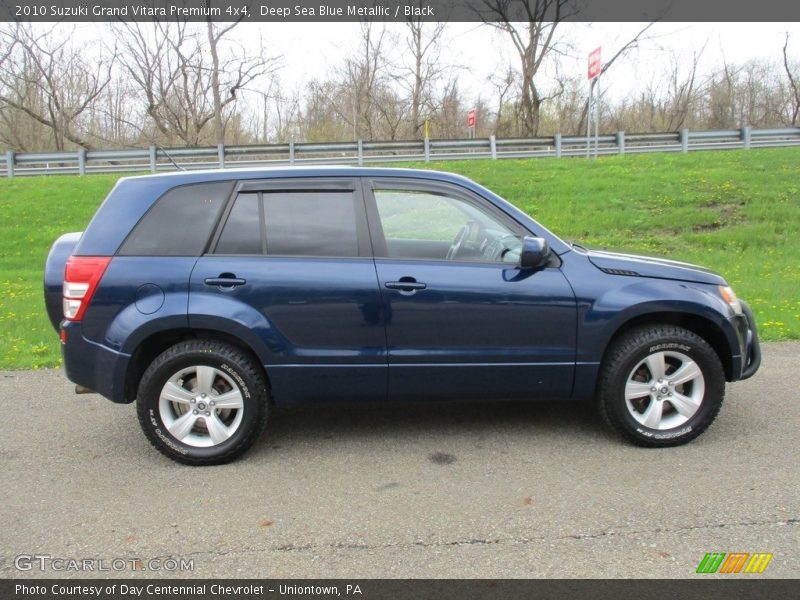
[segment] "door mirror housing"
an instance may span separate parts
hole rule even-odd
[[[549,245],[546,239],[540,237],[526,236],[523,240],[520,258],[520,268],[540,268],[544,266],[548,263],[550,256],[550,250]]]

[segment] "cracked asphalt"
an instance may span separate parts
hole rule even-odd
[[[282,409],[273,412],[265,435],[249,453],[231,465],[197,469],[174,464],[151,448],[140,431],[133,406],[118,406],[94,395],[78,397],[60,371],[0,372],[3,415],[0,425],[0,577],[87,577],[108,576],[310,578],[465,577],[692,577],[705,552],[770,552],[775,554],[763,577],[800,577],[800,474],[797,445],[800,410],[795,382],[800,343],[765,344],[763,368],[755,378],[729,386],[726,402],[715,424],[695,442],[679,448],[657,450],[634,448],[608,431],[590,407],[551,403]],[[14,558],[24,554],[107,561],[139,559],[138,567],[169,557],[193,560],[193,571],[17,571]]]

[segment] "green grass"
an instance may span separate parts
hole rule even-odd
[[[42,284],[44,261],[54,240],[63,233],[83,230],[100,203],[114,185],[118,176],[47,176],[31,178],[0,179],[0,301],[0,368],[7,369],[36,368],[59,365],[60,353],[58,339],[47,318],[44,306]]]
[[[698,263],[720,271],[756,312],[763,340],[800,339],[800,149],[781,149],[605,157],[598,160],[552,159],[447,162],[418,165],[464,174],[498,193],[562,236],[590,246],[664,256]],[[42,266],[51,243],[63,232],[83,230],[96,208],[117,180],[116,176],[0,178],[0,369],[40,368],[59,364],[58,340],[44,313],[41,288]]]

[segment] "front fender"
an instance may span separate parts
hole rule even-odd
[[[579,334],[574,397],[581,399],[594,398],[596,383],[605,352],[615,335],[628,324],[635,320],[652,316],[652,320],[662,319],[670,323],[677,316],[681,318],[691,317],[715,328],[724,338],[726,347],[719,347],[721,360],[729,373],[738,373],[741,369],[740,341],[734,327],[723,311],[729,311],[728,307],[711,293],[698,285],[656,280],[644,280],[607,290],[593,302],[579,302]]]
[[[738,338],[728,319],[730,310],[723,300],[714,294],[711,286],[654,279],[642,279],[621,287],[612,288],[599,296],[582,314],[584,328],[578,327],[584,339],[578,341],[587,357],[592,356],[594,360],[599,360],[616,332],[627,323],[634,319],[650,314],[676,313],[693,316],[708,321],[722,331],[730,348],[738,348]]]
[[[688,315],[705,320],[721,330],[734,353],[738,347],[737,334],[730,320],[733,312],[716,292],[714,285],[653,278],[638,277],[605,273],[593,265],[586,256],[575,252],[570,252],[564,258],[562,270],[574,289],[578,307],[578,324],[577,357],[578,362],[599,364],[608,344],[620,327],[633,319],[649,314],[667,313]]]
[[[740,344],[735,328],[731,320],[732,311],[717,294],[713,285],[605,273],[591,264],[585,256],[571,251],[564,258],[562,269],[573,287],[578,305],[578,328],[574,397],[579,398],[590,398],[594,395],[595,385],[603,357],[610,342],[620,329],[633,320],[653,315],[675,316],[689,316],[710,325],[721,333],[730,355],[721,357],[733,373],[737,373],[741,365]]]

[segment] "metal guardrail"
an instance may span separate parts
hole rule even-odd
[[[142,149],[92,150],[81,149],[69,152],[6,153],[0,156],[0,174],[10,177],[25,175],[149,172],[153,173],[176,170],[176,164],[185,169],[237,168],[268,166],[338,164],[360,165],[399,162],[422,162],[454,160],[586,156],[654,152],[685,152],[697,150],[740,149],[771,147],[800,146],[800,128],[756,129],[746,128],[715,131],[690,131],[685,129],[675,132],[627,134],[621,131],[611,135],[602,135],[588,147],[585,136],[556,136],[525,139],[498,139],[494,137],[463,140],[367,141],[327,143],[295,143],[267,145],[228,146],[164,149],[153,146]]]

